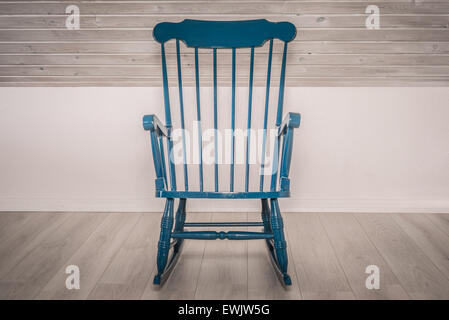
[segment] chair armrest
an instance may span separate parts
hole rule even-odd
[[[143,126],[145,130],[156,131],[158,131],[158,134],[162,134],[167,137],[168,137],[168,131],[167,127],[163,125],[156,115],[152,114],[153,115],[145,115],[143,118]]]
[[[165,163],[164,150],[163,146],[162,141],[158,141],[162,135],[169,139],[169,131],[167,127],[163,125],[156,115],[145,115],[143,118],[143,125],[144,129],[150,131],[150,135],[152,150],[154,166],[156,173],[156,178],[155,183],[156,191],[164,190],[167,185],[166,174],[166,167]]]
[[[298,128],[300,124],[300,113],[288,113],[284,118],[283,122],[279,128],[278,139],[279,139],[284,135],[283,139],[281,164],[280,165],[280,189],[283,191],[290,191],[290,183],[289,174],[292,154],[293,144],[293,135],[294,128]]]
[[[300,122],[301,118],[300,114],[298,113],[289,112],[284,118],[279,128],[279,135],[280,135],[284,134],[287,130],[289,128],[297,128],[300,126]]]

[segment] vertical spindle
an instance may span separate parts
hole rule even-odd
[[[218,135],[217,128],[218,124],[217,109],[217,49],[213,47],[213,74],[214,96],[214,146],[215,166],[214,170],[215,176],[215,192],[218,192],[219,187],[218,176],[218,140],[217,133]]]
[[[280,126],[280,125],[282,121],[283,105],[284,99],[285,76],[286,65],[287,49],[287,42],[284,42],[284,46],[283,53],[281,69],[280,82],[279,88],[278,105],[277,115],[276,122],[276,126]]]
[[[181,69],[182,69],[180,53],[180,48],[179,41],[177,38],[176,43],[177,62],[178,80],[179,97],[180,109],[180,113],[182,133],[183,154],[184,170],[185,191],[188,191],[188,172],[186,154],[186,144],[185,131],[184,108],[183,101],[182,78],[182,74]]]
[[[199,72],[199,70],[198,47],[195,47],[195,67],[196,89],[197,110],[198,132],[198,136],[199,158],[199,176],[200,190],[202,193],[203,189],[203,175],[202,152],[202,138],[201,119],[200,96]]]
[[[281,70],[278,101],[278,105],[276,121],[276,126],[279,132],[279,127],[282,121],[283,105],[284,98],[285,76],[286,61],[287,51],[287,42],[284,42],[284,45]],[[277,173],[279,165],[279,160],[280,138],[279,134],[278,135],[275,140],[275,144],[273,150],[273,167],[271,181],[271,186],[270,190],[275,192],[277,184]]]
[[[234,156],[235,140],[234,134],[235,126],[235,84],[236,54],[236,49],[232,47],[232,101],[231,105],[232,109],[231,114],[231,129],[232,135],[231,140],[231,153],[230,176],[230,192],[234,192],[234,162],[235,154]]]
[[[268,62],[267,71],[266,92],[265,103],[264,122],[262,147],[261,156],[261,163],[260,186],[260,190],[262,193],[263,189],[265,169],[264,167],[265,165],[265,157],[266,143],[267,129],[267,125],[269,105],[270,84],[271,78],[272,53],[273,45],[273,39],[270,39],[269,47]]]
[[[249,186],[249,166],[250,148],[250,144],[251,122],[252,100],[253,80],[254,58],[254,47],[251,47],[250,67],[249,84],[249,91],[248,106],[247,129],[247,139],[246,154],[246,158],[245,179],[245,192],[248,192]]]
[[[165,51],[164,43],[162,43],[161,46],[162,70],[163,76],[163,81],[164,101],[166,121],[166,126],[168,129],[167,146],[168,144],[168,158],[171,186],[171,190],[176,190],[176,176],[174,163],[171,156],[173,148],[173,143],[171,135],[172,128],[171,117],[170,105],[169,94],[168,81]]]

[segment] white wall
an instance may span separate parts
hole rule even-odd
[[[283,211],[336,211],[449,212],[449,88],[315,88],[288,88],[286,92],[286,111],[296,111],[302,113],[302,125],[295,135],[292,169],[292,198],[280,200]],[[142,114],[157,113],[163,120],[161,88],[0,88],[0,210],[105,211],[161,211],[163,202],[154,198],[154,175],[149,140],[141,125]],[[227,201],[221,200],[197,200],[190,203],[189,210],[258,210],[259,202],[252,200]],[[256,90],[256,104],[263,100],[261,92]],[[240,118],[246,120],[246,109]]]

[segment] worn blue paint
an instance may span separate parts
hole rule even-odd
[[[166,198],[166,203],[161,222],[161,232],[158,245],[157,274],[154,279],[154,284],[162,284],[173,270],[181,251],[184,239],[204,239],[208,240],[223,239],[235,240],[264,239],[276,271],[284,285],[291,285],[291,280],[287,272],[288,264],[283,222],[279,206],[278,199],[290,196],[290,184],[289,175],[292,156],[294,129],[299,127],[301,119],[299,113],[288,113],[282,121],[287,57],[287,43],[296,37],[296,28],[289,22],[270,22],[264,19],[244,21],[211,21],[187,20],[177,23],[162,22],[154,27],[153,36],[161,45],[161,60],[165,115],[165,125],[154,115],[146,115],[143,119],[143,128],[149,131],[156,174],[156,197]],[[240,48],[251,48],[247,121],[247,131],[245,167],[245,183],[244,192],[234,191],[235,177],[234,167],[235,151],[235,139],[233,135],[231,142],[230,184],[229,192],[220,192],[218,177],[219,169],[217,145],[217,134],[214,135],[214,177],[215,182],[213,190],[204,190],[203,177],[199,60],[198,48],[210,48],[213,55],[213,91],[214,129],[218,127],[218,112],[217,51],[221,49],[232,49],[232,91],[230,117],[231,129],[234,134],[236,122],[236,51]],[[181,123],[181,128],[185,129],[185,107],[183,99],[180,42],[195,49],[196,114],[199,125],[198,139],[199,149],[199,191],[189,190],[189,185],[186,156],[186,138],[183,131],[184,186],[186,190],[177,190],[175,164],[169,160],[173,149],[172,126],[166,57],[165,56],[165,43],[173,38],[176,42],[176,60]],[[259,191],[250,191],[249,168],[251,130],[253,84],[254,72],[254,48],[262,45],[269,40],[264,118],[264,132],[262,146],[262,158]],[[188,198],[231,199],[261,199],[261,222],[186,222],[186,207]],[[278,133],[273,147],[273,170],[271,174],[270,191],[263,191],[265,156],[268,120],[272,57],[274,40],[284,42],[275,125]],[[235,231],[187,231],[185,227],[220,227],[263,227],[263,232]],[[175,199],[179,199],[175,217],[173,215]],[[164,140],[167,144],[167,157],[164,151]]]

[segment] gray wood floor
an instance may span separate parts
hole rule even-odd
[[[156,249],[159,232],[160,214],[112,213],[90,213],[2,212],[0,216],[0,299],[449,299],[449,214],[402,214],[292,213],[284,214],[289,254],[289,271],[293,281],[292,287],[287,291],[280,285],[271,266],[264,242],[259,240],[245,241],[187,241],[179,262],[171,277],[162,289],[154,287],[151,280],[155,272]],[[259,219],[259,213],[228,213],[200,214],[188,215],[189,221],[254,221]],[[81,286],[79,290],[69,290],[65,288],[66,267],[73,264],[80,268]],[[365,285],[366,278],[365,267],[376,264],[380,270],[380,290],[368,290]]]

